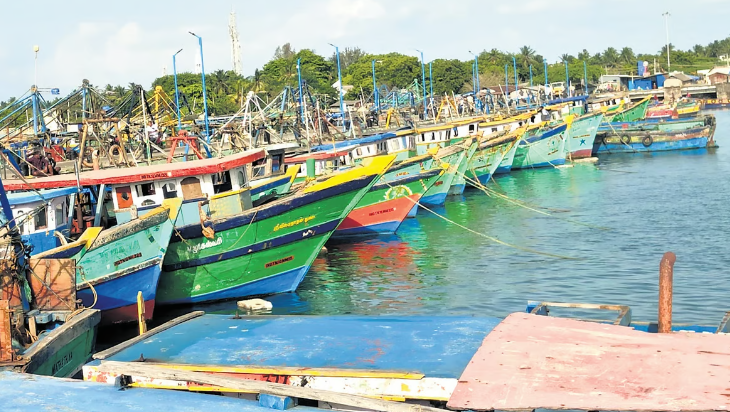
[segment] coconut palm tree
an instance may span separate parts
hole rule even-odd
[[[529,69],[530,66],[538,63],[535,50],[528,46],[522,46],[519,51],[518,55],[516,56],[518,61],[520,65],[523,69]]]
[[[624,47],[621,51],[619,57],[620,61],[627,64],[631,64],[635,62],[636,61],[636,57],[634,52],[633,51],[630,47]]]
[[[620,56],[617,50],[613,47],[609,47],[604,51],[603,56],[603,63],[607,66],[612,68],[616,67],[617,63],[619,62]]]

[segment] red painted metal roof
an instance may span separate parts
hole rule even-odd
[[[461,410],[571,409],[576,410],[614,410],[693,411],[726,410],[730,407],[730,336],[692,333],[655,334],[636,331],[631,328],[565,319],[517,313],[509,316],[487,336],[463,373],[448,404],[449,408]]]
[[[333,151],[319,152],[308,153],[289,157],[285,159],[285,164],[293,164],[304,163],[308,159],[320,160],[331,159],[347,155],[352,149],[352,147],[346,150],[341,150],[334,152]]]
[[[265,157],[265,149],[255,149],[219,158],[215,158],[138,167],[105,169],[96,171],[86,171],[79,174],[79,181],[82,186],[87,186],[103,184],[109,184],[134,183],[138,182],[210,174],[228,170],[248,164]],[[25,178],[34,189],[44,189],[75,186],[77,182],[75,174],[63,174],[54,176],[35,178]],[[6,190],[25,190],[30,189],[27,184],[20,180],[11,179],[3,181]]]

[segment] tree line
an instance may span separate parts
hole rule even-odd
[[[238,110],[250,91],[265,101],[273,99],[287,87],[297,88],[299,74],[296,66],[299,61],[302,80],[311,92],[327,105],[336,102],[336,91],[332,86],[338,79],[336,55],[323,56],[310,49],[296,50],[288,43],[276,48],[271,60],[250,76],[242,76],[232,71],[218,70],[206,74],[207,99],[209,115],[228,115]],[[345,98],[369,100],[373,93],[373,65],[374,61],[377,86],[381,93],[388,90],[408,88],[422,83],[422,70],[420,58],[399,53],[371,54],[357,47],[343,49],[339,55],[343,84],[353,86]],[[584,61],[589,83],[597,83],[601,74],[636,74],[638,61],[648,61],[650,70],[666,70],[667,50],[666,45],[655,53],[636,53],[629,47],[618,48],[610,47],[601,52],[592,53],[585,49],[576,55],[563,54],[558,61],[548,62],[548,81],[565,81],[565,61],[571,82],[580,82],[584,75]],[[513,65],[517,66],[518,82],[530,82],[531,68],[533,84],[541,84],[545,82],[544,57],[527,45],[512,53],[494,48],[478,52],[479,83],[481,87],[505,85],[505,66],[508,66],[508,83],[514,83]],[[429,88],[432,75],[434,94],[439,95],[472,91],[474,87],[474,60],[437,59],[425,64],[426,84]],[[721,55],[730,55],[730,37],[703,45],[696,45],[688,50],[677,50],[670,44],[671,69],[692,73],[719,64]],[[178,87],[188,105],[192,104],[196,112],[202,112],[202,86],[199,75],[191,73],[179,73]],[[97,89],[102,91],[111,104],[121,101],[135,84],[131,83],[127,86],[108,85]],[[149,92],[160,86],[168,96],[174,98],[174,79],[171,74],[154,79]],[[0,118],[4,117],[4,110],[15,98],[0,102]]]

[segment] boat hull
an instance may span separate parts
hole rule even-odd
[[[438,179],[443,170],[435,169],[425,172],[420,172],[420,166],[416,164],[416,170],[407,171],[400,169],[392,173],[387,174],[380,179],[385,182],[374,185],[370,190],[360,201],[354,210],[343,220],[332,237],[336,238],[389,233],[395,233],[414,205],[418,203],[424,194]],[[412,174],[398,179],[392,179],[393,175],[404,173]]]
[[[482,185],[486,185],[489,181],[492,175],[495,174],[504,159],[513,149],[517,142],[517,137],[512,137],[507,139],[501,140],[494,142],[487,142],[482,144],[470,161],[468,167],[466,174],[472,180],[477,181]]]
[[[566,159],[565,134],[567,127],[563,125],[527,140],[522,140],[518,143],[512,166],[513,170],[519,169],[549,167],[561,165],[565,164]]]
[[[516,143],[505,155],[503,159],[498,166],[494,172],[493,175],[507,174],[511,172],[514,159],[518,146]]]
[[[449,165],[444,167],[445,171],[433,185],[428,190],[423,196],[419,203],[428,206],[440,206],[444,204],[452,184],[462,163],[467,161],[468,157],[469,149],[463,149],[445,156],[438,159],[437,162]]]
[[[288,292],[296,289],[321,249],[340,223],[353,209],[393,160],[394,156],[386,156],[388,164],[377,172],[364,175],[359,168],[333,177],[306,190],[255,209],[203,222],[206,228],[215,232],[208,238],[204,237],[201,224],[179,228],[174,235],[165,258],[159,284],[156,304],[165,305],[195,303]],[[338,182],[328,186],[328,181]]]
[[[593,147],[598,128],[603,118],[603,114],[596,114],[585,117],[576,119],[566,133],[566,143],[568,155],[571,159],[587,158],[592,156]]]
[[[601,136],[602,142],[598,150],[598,154],[625,153],[648,152],[654,152],[705,148],[714,145],[712,139],[714,132],[714,127],[707,127],[666,133],[662,132],[628,132],[620,136]]]

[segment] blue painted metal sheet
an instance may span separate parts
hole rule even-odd
[[[77,187],[68,187],[70,188],[65,188],[42,190],[37,193],[34,191],[8,193],[8,199],[11,205],[20,205],[39,201],[43,200],[47,201],[51,199],[70,195],[78,192]]]
[[[385,133],[379,134],[356,139],[350,139],[342,141],[336,142],[334,144],[334,148],[341,148],[355,145],[359,145],[373,143],[386,139],[397,137],[396,133],[389,132]],[[320,145],[311,147],[311,151],[314,152],[332,150],[333,148],[333,144],[330,143]]]
[[[33,375],[8,372],[0,372],[0,403],[4,411],[18,411],[67,410],[96,412],[100,411],[111,412],[127,412],[132,410],[157,411],[173,410],[178,411],[206,411],[271,412],[271,409],[259,405],[257,401],[179,391],[135,388],[124,390],[110,385],[77,380],[50,378]],[[321,409],[297,406],[293,410],[313,412]]]
[[[108,358],[115,361],[134,361],[143,356],[151,361],[170,363],[219,366],[252,365],[256,366],[359,369],[421,373],[429,377],[458,378],[487,334],[500,322],[500,318],[484,317],[441,317],[277,316],[234,317],[221,315],[203,315],[159,333]]]

